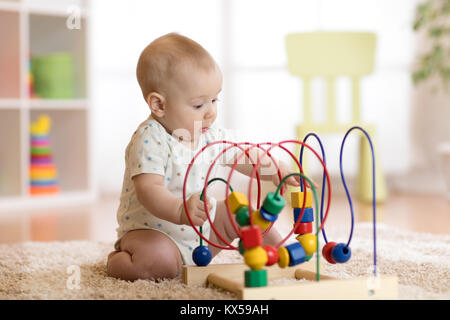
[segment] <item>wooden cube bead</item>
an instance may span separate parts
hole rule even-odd
[[[302,191],[297,191],[295,192],[291,192],[291,204],[292,208],[301,208],[303,203],[303,196],[304,192]],[[306,198],[305,207],[312,207],[312,195],[311,191],[306,190]]]
[[[288,266],[290,262],[289,251],[284,247],[279,247],[278,250],[278,264],[280,268],[284,268]]]
[[[249,266],[252,270],[259,270],[263,268],[266,264],[268,260],[267,253],[261,246],[258,246],[253,248],[246,250],[244,254],[244,258],[245,264]]]
[[[294,228],[294,234],[303,234],[312,233],[313,231],[313,224],[314,223],[310,222],[303,223],[302,222],[298,224],[297,227]]]
[[[306,258],[306,253],[303,247],[300,243],[297,242],[287,246],[286,247],[289,253],[289,266],[292,266],[305,262]]]
[[[267,270],[262,269],[264,270],[247,270],[244,272],[245,278],[245,287],[262,287],[267,286],[268,281],[266,280],[268,279],[267,274]]]
[[[252,220],[253,224],[258,225],[261,229],[263,231],[267,229],[270,225],[272,223],[268,221],[263,218],[259,210],[257,210],[252,212]]]
[[[259,246],[262,244],[262,236],[260,227],[258,225],[254,225],[252,226],[247,226],[242,228],[241,231],[241,235],[242,245],[244,249],[248,249]]]
[[[228,198],[230,205],[230,209],[232,213],[235,213],[241,208],[249,205],[246,195],[240,192],[232,191]],[[226,199],[225,201],[224,199],[225,203],[226,205]]]
[[[279,194],[273,192],[269,192],[266,196],[263,202],[263,207],[266,212],[273,215],[279,214],[281,212],[285,205],[285,199]]]
[[[312,255],[317,249],[317,238],[315,234],[309,233],[297,236],[296,238],[302,246],[304,249],[306,253],[306,255]]]
[[[301,222],[313,222],[314,220],[314,212],[312,207],[309,207],[304,209],[303,218],[302,216]],[[295,223],[298,219],[300,215],[302,208],[295,208],[293,209],[294,215],[294,221]]]

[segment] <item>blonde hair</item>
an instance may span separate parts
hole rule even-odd
[[[142,91],[143,96],[146,101],[148,96],[151,92],[160,92],[165,90],[164,83],[169,80],[173,80],[181,64],[185,63],[189,63],[193,66],[208,70],[215,67],[216,63],[208,51],[204,49],[201,45],[189,38],[176,33],[170,33],[153,40],[142,52],[138,61],[136,72],[138,82]]]

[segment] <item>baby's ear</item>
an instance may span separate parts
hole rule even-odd
[[[164,115],[165,111],[165,97],[160,94],[156,92],[152,92],[148,95],[147,100],[147,102],[152,113],[158,117],[162,117]]]

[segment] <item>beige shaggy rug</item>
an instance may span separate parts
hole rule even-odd
[[[113,247],[112,243],[81,241],[69,241],[67,242],[27,242],[8,245],[0,245],[0,299],[190,299],[236,299],[235,295],[212,286],[207,287],[195,286],[189,287],[182,284],[181,279],[154,281],[141,280],[129,282],[108,277],[106,273],[106,257]],[[437,235],[408,232],[378,224],[377,235],[379,273],[384,274],[397,274],[399,281],[399,299],[450,299],[450,235]],[[356,225],[352,245],[352,258],[348,263],[339,265],[324,264],[323,273],[340,278],[349,278],[369,275],[372,271],[372,225],[364,223]],[[240,256],[234,251],[223,251],[214,259],[213,263],[243,262]],[[334,242],[345,242],[348,230],[330,230],[326,233]],[[287,279],[281,281],[288,282],[297,280]]]

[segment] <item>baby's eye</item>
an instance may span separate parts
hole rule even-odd
[[[218,103],[216,102],[221,101],[217,98],[216,98],[212,100],[212,103]]]
[[[193,107],[197,109],[198,109],[202,107],[204,105],[202,104],[201,105],[197,105]]]

